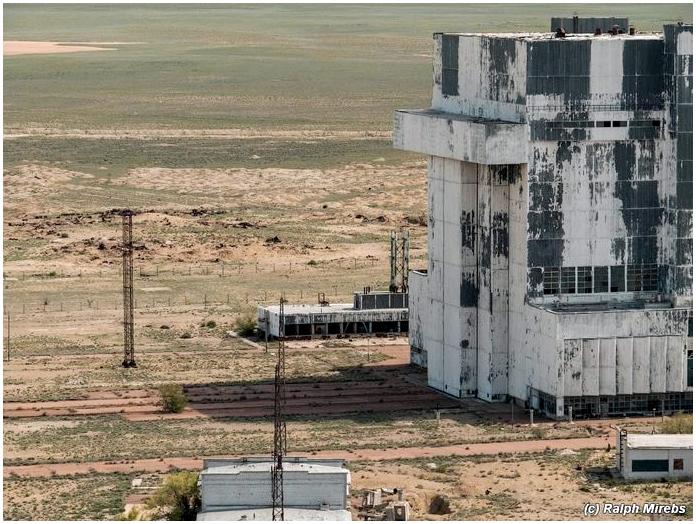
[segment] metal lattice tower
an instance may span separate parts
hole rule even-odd
[[[132,220],[133,212],[130,210],[125,210],[121,212],[122,218],[122,264],[123,288],[124,358],[122,364],[124,368],[136,367],[134,352],[134,306],[133,283],[133,253],[132,230]]]
[[[392,231],[390,235],[391,246],[390,253],[390,284],[389,288],[391,292],[408,292],[409,253],[409,246],[410,242],[408,230],[403,230],[400,237],[396,231]]]
[[[284,521],[283,469],[283,457],[287,451],[286,428],[283,412],[285,405],[285,350],[284,337],[285,327],[284,308],[285,298],[281,295],[279,311],[279,344],[275,371],[274,392],[274,436],[273,463],[271,468],[272,480],[272,521]]]

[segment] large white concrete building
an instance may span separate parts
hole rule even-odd
[[[692,409],[692,25],[665,25],[663,33],[559,34],[434,34],[432,108],[395,112],[394,147],[428,156],[428,267],[409,274],[409,330],[413,362],[427,367],[429,385],[457,397],[476,397],[489,401],[516,400],[554,417],[615,415]]]

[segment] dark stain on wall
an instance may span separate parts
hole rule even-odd
[[[515,82],[511,71],[509,70],[508,65],[515,62],[516,58],[516,49],[514,40],[507,38],[486,38],[483,42],[488,48],[489,58],[488,84],[490,87],[490,99],[507,103],[524,103],[524,97],[513,97],[515,90]]]
[[[477,252],[476,251],[477,225],[474,211],[463,211],[461,217],[462,248],[467,249],[473,253]]]
[[[476,270],[472,273],[463,271],[460,288],[460,307],[477,307],[478,303],[478,293],[479,295],[478,280]]]
[[[509,243],[508,224],[509,220],[507,212],[495,212],[492,217],[492,256],[509,258]]]

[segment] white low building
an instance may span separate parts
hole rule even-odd
[[[269,457],[251,457],[239,459],[205,459],[200,481],[202,508],[196,520],[223,520],[227,521],[248,520],[271,520],[272,512],[271,483],[271,467],[273,463]],[[351,513],[347,510],[350,494],[350,473],[341,460],[323,459],[309,459],[301,457],[285,457],[283,467],[283,483],[285,520],[351,520]]]
[[[693,435],[640,434],[629,434],[619,431],[617,447],[617,468],[622,477],[630,480],[645,479],[678,478],[693,478]]]

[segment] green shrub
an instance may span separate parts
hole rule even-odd
[[[662,423],[662,432],[670,434],[688,434],[692,433],[693,423],[693,417],[692,415],[679,412],[668,418]]]
[[[187,403],[187,399],[182,386],[178,384],[166,384],[159,387],[160,397],[160,401],[163,411],[170,413],[179,413],[183,410]]]
[[[169,474],[162,484],[146,502],[147,508],[156,509],[162,517],[172,521],[182,521],[195,520],[201,505],[200,494],[198,484],[198,473],[186,471]]]
[[[238,318],[235,323],[235,330],[238,335],[243,336],[250,336],[255,334],[256,330],[256,319],[250,315],[246,315]]]

